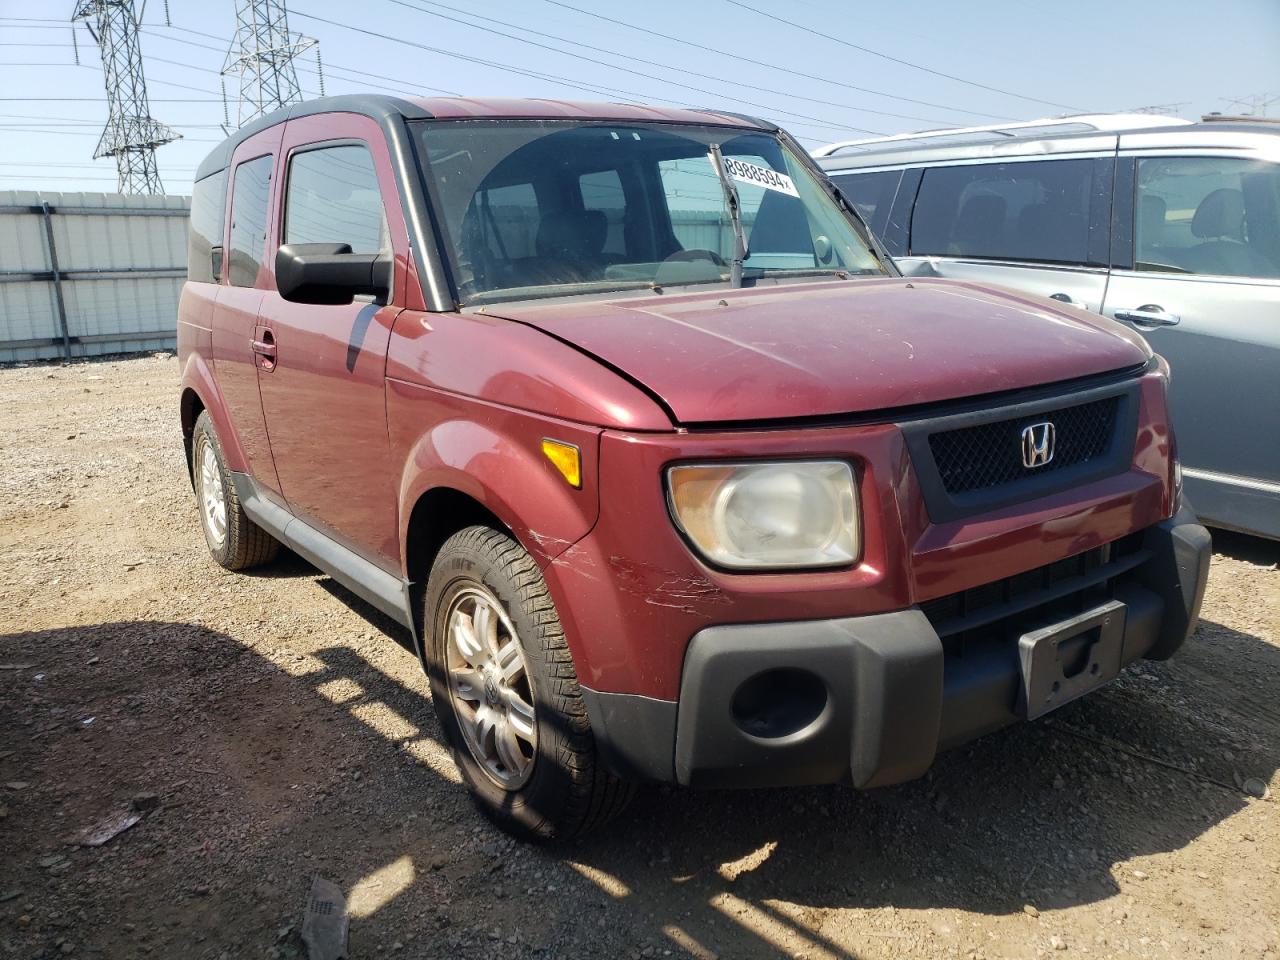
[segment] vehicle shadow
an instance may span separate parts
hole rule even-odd
[[[311,875],[329,876],[347,891],[353,905],[352,956],[367,956],[401,942],[412,956],[482,955],[497,944],[513,955],[754,957],[855,955],[856,939],[813,913],[823,908],[954,908],[994,915],[1096,902],[1131,882],[1118,863],[1183,847],[1249,803],[1235,785],[1238,776],[1271,780],[1280,762],[1280,716],[1273,703],[1280,651],[1259,639],[1207,621],[1178,660],[1133,667],[1117,683],[1039,723],[1018,726],[941,757],[926,780],[861,794],[844,787],[705,793],[646,786],[628,812],[601,832],[563,846],[519,844],[498,834],[469,805],[443,748],[418,666],[407,650],[376,657],[356,645],[324,642],[293,655],[192,624],[136,621],[0,636],[0,660],[37,665],[0,674],[0,780],[16,779],[15,768],[34,785],[7,798],[17,830],[0,832],[4,886],[75,898],[83,877],[123,871],[121,881],[84,894],[114,918],[94,935],[108,956],[133,951],[137,929],[159,928],[147,944],[165,954],[263,953],[300,914]],[[98,819],[137,791],[161,794],[160,810],[106,847],[74,851],[72,873],[50,877],[40,865],[51,836]],[[363,613],[365,606],[329,581],[328,588]],[[406,633],[377,615],[378,628]]]
[[[1266,539],[1235,531],[1218,528],[1211,529],[1214,552],[1256,565],[1268,567],[1280,567],[1280,541]]]

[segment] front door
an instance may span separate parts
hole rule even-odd
[[[1207,521],[1280,536],[1280,348],[1280,164],[1237,156],[1145,156],[1127,162],[1126,179],[1133,187],[1131,234],[1121,237],[1122,249],[1131,236],[1131,255],[1112,272],[1104,313],[1140,331],[1171,366],[1170,405],[1190,501]],[[1264,529],[1267,514],[1274,529]]]
[[[398,475],[389,458],[384,379],[386,351],[392,325],[402,303],[408,242],[390,161],[380,128],[373,120],[349,114],[329,114],[288,121],[281,148],[278,214],[273,220],[270,251],[285,243],[347,243],[355,253],[394,252],[397,266],[390,305],[380,305],[363,296],[348,305],[324,306],[286,302],[274,288],[274,256],[267,259],[272,281],[259,312],[259,338],[272,343],[272,363],[259,366],[262,402],[282,493],[292,512],[384,569],[399,571],[397,512]]]

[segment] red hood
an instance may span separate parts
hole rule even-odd
[[[1115,370],[1144,362],[1151,354],[1142,338],[1110,320],[1047,300],[958,281],[886,278],[649,296],[637,299],[493,305],[484,312],[529,324],[573,344],[626,373],[660,397],[682,423],[764,420],[863,412],[1022,388]]]

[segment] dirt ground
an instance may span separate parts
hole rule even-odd
[[[0,957],[299,957],[299,923],[313,875],[336,881],[351,901],[351,957],[1012,957],[1280,957],[1280,568],[1280,545],[1221,534],[1199,633],[1173,663],[1137,665],[1112,686],[1037,723],[1007,730],[939,759],[930,777],[910,785],[860,794],[844,788],[706,794],[650,787],[606,832],[562,848],[518,845],[494,831],[472,808],[441,745],[421,672],[399,629],[303,562],[289,556],[257,575],[226,574],[207,558],[184,468],[177,413],[177,361],[163,355],[118,361],[0,369]],[[156,807],[137,825],[99,848],[75,845],[78,835],[138,799]]]

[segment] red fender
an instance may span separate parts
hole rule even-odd
[[[213,422],[228,469],[239,472],[247,471],[247,460],[229,416],[223,396],[206,358],[194,351],[187,355],[182,374],[182,390],[192,390]]]
[[[401,556],[407,570],[407,537],[414,506],[425,493],[442,487],[470,495],[503,522],[542,567],[592,530],[598,514],[597,463],[600,428],[550,418],[437,391],[432,388],[393,380],[388,382],[388,412],[394,461],[404,464],[399,486],[399,513]],[[582,463],[582,489],[574,489],[543,454],[540,445],[545,437],[578,446]],[[430,423],[425,432],[414,429]]]

